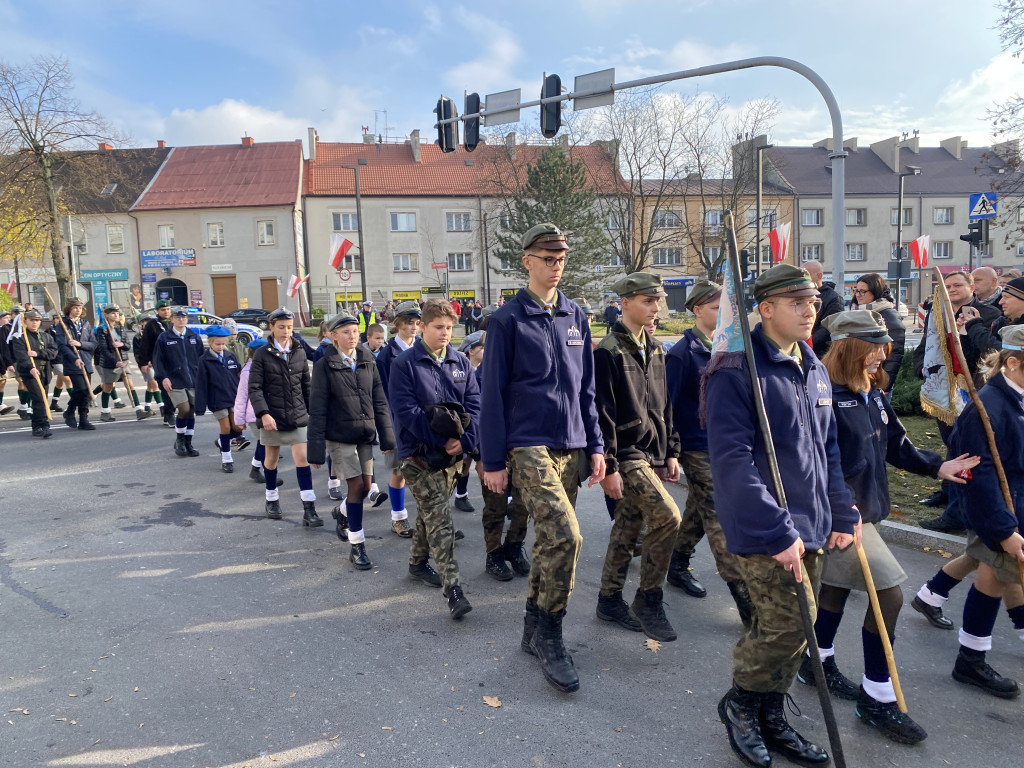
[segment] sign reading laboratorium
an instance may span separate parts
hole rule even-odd
[[[141,250],[141,265],[143,269],[169,268],[187,266],[196,266],[196,256],[195,249],[155,249],[155,250]]]

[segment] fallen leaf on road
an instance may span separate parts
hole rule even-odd
[[[69,697],[77,697],[77,694],[75,694],[71,693],[70,695],[69,693]]]
[[[144,723],[140,723],[138,727],[141,729],[144,725]]]
[[[67,722],[67,718],[56,718],[56,721],[59,722]]]
[[[656,640],[651,638],[647,638],[644,643],[644,647],[654,653],[656,653],[660,650],[662,646],[660,642]]]
[[[111,696],[104,700],[105,703],[111,701],[113,698],[113,696]]]
[[[134,688],[134,692],[138,692],[139,691],[139,687],[137,686],[135,687]]]
[[[290,696],[290,698],[294,698],[297,694],[297,692],[292,692]]]
[[[455,687],[453,686],[451,686],[451,691],[453,692],[455,691]]]
[[[365,758],[365,753],[357,753],[357,757],[358,756],[361,758]]]
[[[388,726],[383,726],[382,725],[381,730],[388,731],[395,731],[394,727]]]
[[[336,734],[328,739],[328,741],[333,741],[339,738],[340,736],[340,734]]]
[[[484,703],[488,706],[492,708],[499,708],[502,706],[502,702],[495,696],[490,696],[484,695],[483,698]]]
[[[623,728],[621,727],[617,727],[613,730],[618,733],[619,733],[623,731]]]

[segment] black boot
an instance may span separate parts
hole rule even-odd
[[[502,550],[505,558],[517,576],[528,576],[530,572],[531,563],[525,552],[522,542],[516,543],[506,539],[502,546]]]
[[[692,597],[702,598],[706,596],[706,589],[689,567],[690,555],[677,552],[673,552],[666,578],[668,584],[683,590]]]
[[[78,429],[83,430],[91,431],[96,429],[94,425],[88,421],[88,409],[84,407],[80,407],[78,412],[79,416],[78,423]]]
[[[356,544],[351,544],[350,555],[350,561],[357,570],[368,570],[372,568],[372,564],[366,553],[364,543],[361,542]]]
[[[563,692],[573,692],[579,689],[579,678],[574,666],[571,655],[567,652],[563,640],[562,624],[565,611],[547,612],[537,608],[537,625],[531,645],[534,655],[539,658],[545,679],[555,688]]]
[[[249,476],[250,479],[261,484],[265,484],[265,477],[261,468],[255,465],[251,465]]]
[[[73,410],[69,408],[64,414],[63,418],[67,426],[71,429],[78,429],[78,423],[75,417],[75,414]]]
[[[915,595],[912,601],[911,606],[926,618],[932,626],[942,629],[951,630],[955,627],[954,622],[948,618],[944,616],[942,608],[929,605],[923,601],[920,597]]]
[[[787,721],[784,709],[784,704],[787,694],[776,692],[764,693],[761,698],[762,704],[761,712],[764,742],[769,748],[780,753],[790,760],[803,765],[821,765],[829,762],[830,757],[824,749],[801,736]],[[790,698],[791,706],[795,707]]]
[[[623,599],[621,590],[609,595],[599,595],[596,614],[599,619],[614,622],[628,630],[638,632],[643,631],[643,626],[631,613],[628,606]]]
[[[441,587],[441,577],[426,559],[421,562],[409,565],[409,578],[415,580],[421,581],[429,586],[437,588]]]
[[[508,581],[513,579],[513,573],[504,559],[503,550],[500,548],[486,554],[486,572],[498,581]]]
[[[282,514],[278,500],[269,501],[269,499],[265,504],[265,509],[267,518],[277,520],[282,519]]]
[[[940,487],[940,489],[934,492],[928,497],[919,501],[919,504],[930,507],[945,507],[948,502],[948,497],[944,487]]]
[[[234,469],[233,468],[233,462],[222,462],[222,472],[227,473],[233,473]]]
[[[51,413],[61,413],[65,410],[59,406],[57,399],[51,399],[50,408]]]
[[[638,589],[631,607],[631,612],[638,620],[647,636],[662,642],[669,642],[677,640],[677,634],[668,620],[664,610],[663,592],[661,588],[643,591]]]
[[[448,602],[452,619],[459,620],[472,610],[472,606],[464,594],[462,588],[458,585],[452,585],[444,594]]]
[[[535,655],[532,646],[534,634],[536,633],[538,609],[536,604],[527,599],[525,608],[524,619],[524,630],[521,642],[521,650],[530,655]]]
[[[734,752],[749,764],[761,768],[770,768],[773,762],[762,735],[760,714],[762,694],[747,691],[734,684],[719,702],[718,709],[720,719],[726,727],[730,744]]]
[[[865,724],[877,729],[893,741],[904,744],[915,744],[924,740],[928,736],[923,728],[914,721],[908,715],[901,712],[895,702],[879,702],[868,695],[862,687],[860,691],[855,713]]]
[[[986,651],[975,651],[961,646],[952,674],[953,678],[959,682],[975,686],[996,697],[1007,699],[1016,699],[1020,693],[1018,683],[1011,679],[1003,677],[990,666],[985,659]]]
[[[860,688],[839,671],[834,655],[822,660],[822,665],[828,690],[833,696],[850,701],[855,701],[859,698]],[[796,678],[802,683],[811,686],[816,684],[813,664],[809,656],[805,652]]]
[[[343,541],[348,541],[348,528],[347,517],[344,512],[341,505],[336,505],[332,510],[332,516],[336,522],[336,534],[339,539]]]
[[[745,583],[741,581],[735,582],[728,582],[727,586],[735,602],[742,623],[744,627],[749,629],[751,625],[753,616],[754,608],[750,598],[748,589]]]
[[[198,457],[201,453],[195,449],[192,444],[193,435],[184,434],[184,446],[186,450],[186,455],[189,457]]]
[[[188,454],[185,445],[185,435],[182,433],[177,433],[174,448],[175,456],[182,457],[186,457]]]
[[[302,520],[303,526],[314,527],[319,527],[323,526],[323,521],[317,514],[314,501],[303,501],[303,516]]]

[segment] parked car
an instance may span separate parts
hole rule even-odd
[[[247,308],[245,309],[239,309],[222,316],[225,318],[230,318],[238,322],[254,325],[266,331],[269,327],[269,311],[257,308]]]
[[[223,319],[195,307],[188,307],[189,319],[189,327],[201,334],[205,338],[206,330],[213,325],[221,325]],[[266,336],[264,329],[253,325],[241,323],[236,320],[238,338],[246,344],[256,338],[261,338]],[[137,331],[145,321],[156,316],[156,309],[150,309],[140,314],[137,318],[126,319],[128,330]]]

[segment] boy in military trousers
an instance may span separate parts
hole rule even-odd
[[[40,331],[42,316],[37,310],[31,309],[22,313],[23,328],[19,331],[12,331],[8,339],[16,371],[21,381],[25,382],[30,401],[32,432],[34,437],[49,438],[52,434],[47,416],[45,397],[52,364],[57,358],[57,346],[51,335]]]

